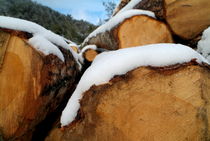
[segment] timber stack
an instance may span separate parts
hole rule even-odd
[[[121,21],[105,31],[100,32],[96,32],[88,37],[83,44],[83,48],[85,45],[94,44],[101,48],[105,48],[111,50],[149,44],[160,43],[170,43],[172,42],[184,44],[194,48],[196,48],[197,44],[201,37],[202,32],[210,25],[210,0],[199,0],[201,1],[193,0],[135,0],[121,0],[120,4],[116,8],[112,18],[108,22],[112,23],[116,21],[116,17],[121,18]],[[150,15],[144,13],[140,14],[132,15],[128,17],[123,19],[123,17],[126,11],[128,14],[131,9],[135,9],[146,10],[154,12],[156,18]]]
[[[183,50],[186,46],[178,48],[176,43],[183,44],[191,47],[191,50],[196,50],[202,54],[208,59],[204,54],[208,53],[205,43],[210,49],[210,37],[208,34],[210,29],[206,29],[210,26],[210,0],[204,0],[199,1],[191,0],[183,0],[179,1],[163,0],[121,0],[111,19],[90,34],[82,43],[81,48],[86,48],[83,55],[86,60],[91,60],[87,57],[94,53],[89,54],[90,50],[97,50],[87,46],[95,45],[97,49],[106,49],[104,53],[97,55],[92,64],[83,75],[77,87],[62,114],[61,119],[61,129],[59,123],[51,131],[45,141],[73,140],[103,141],[114,140],[130,141],[140,140],[175,141],[179,140],[200,141],[210,139],[210,117],[209,113],[210,109],[209,101],[210,83],[210,77],[209,62],[195,56],[186,61],[176,62],[175,59],[190,55]],[[134,62],[141,62],[145,62],[140,65],[136,65],[125,71],[122,70]],[[81,85],[92,82],[87,89],[83,90]],[[166,64],[156,64],[161,58]],[[114,50],[115,57],[112,58],[112,53],[106,50]],[[75,110],[73,105],[77,105],[79,108]],[[77,99],[78,105],[75,102],[76,97],[80,97]],[[125,59],[120,59],[122,55]],[[199,59],[204,60],[199,63]],[[77,89],[82,89],[80,93]],[[79,92],[82,96],[77,96]],[[140,49],[139,54],[135,55]],[[95,75],[89,72],[93,71]],[[94,79],[100,79],[93,82]],[[135,56],[134,60],[130,59]],[[151,48],[150,44],[154,44]],[[109,78],[105,78],[106,74]]]
[[[206,141],[210,140],[210,48],[210,0],[121,0],[109,21],[99,27],[89,35],[79,47],[71,44],[70,52],[64,42],[60,43],[49,38],[51,34],[45,38],[58,48],[62,54],[53,50],[46,52],[43,48],[41,41],[42,37],[33,32],[19,31],[9,28],[1,27],[0,38],[0,60],[0,97],[4,97],[0,101],[0,125],[0,139],[9,140],[40,140],[41,128],[50,125],[41,140],[50,141],[131,141],[141,140],[146,141]],[[55,117],[51,123],[41,123],[46,121],[51,117]],[[79,67],[81,62],[83,75],[79,77],[81,70]],[[52,116],[53,111],[58,111],[57,116]]]

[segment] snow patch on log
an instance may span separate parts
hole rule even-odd
[[[143,0],[131,0],[128,4],[117,13],[118,14],[127,10],[133,9],[136,5],[142,1]]]
[[[206,59],[200,54],[189,47],[183,45],[177,44],[152,44],[154,45],[149,45],[132,48],[121,49],[116,51],[104,52],[97,56],[90,67],[86,70],[81,79],[76,89],[69,100],[67,105],[62,113],[61,120],[61,126],[65,126],[71,123],[75,118],[80,107],[80,103],[79,102],[83,95],[82,94],[89,89],[92,85],[99,85],[107,83],[116,75],[123,75],[129,71],[141,66],[148,66],[161,67],[185,63],[189,62],[194,59],[199,63],[208,63]]]
[[[120,13],[116,15],[107,22],[101,26],[99,27],[94,31],[90,34],[89,35],[84,41],[82,45],[83,47],[85,43],[88,42],[89,39],[93,37],[97,36],[97,34],[102,33],[108,31],[109,31],[122,22],[126,19],[127,19],[134,16],[140,15],[144,15],[155,18],[155,14],[153,12],[145,10],[127,10],[127,11]]]
[[[198,42],[198,46],[196,47],[198,47],[197,51],[200,53],[210,62],[210,27],[209,27],[205,30],[204,31],[200,41]]]
[[[58,57],[63,61],[65,60],[64,57],[62,53],[55,45],[50,42],[49,42],[43,37],[39,35],[36,35],[29,39],[28,43],[34,47],[34,48],[43,53],[46,55],[52,54],[57,56]]]
[[[63,61],[64,61],[64,57],[59,48],[54,45],[56,45],[65,49],[70,50],[70,51],[73,55],[76,61],[79,63],[78,60],[78,56],[69,46],[65,41],[66,39],[56,34],[49,30],[48,30],[41,26],[35,23],[28,21],[16,18],[1,16],[0,17],[0,27],[3,28],[21,31],[33,34],[33,36],[30,40],[29,38],[29,44],[33,47],[39,51],[40,51],[46,55],[51,54],[55,55]]]

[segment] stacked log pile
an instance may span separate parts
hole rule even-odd
[[[160,141],[197,141],[210,140],[210,107],[209,103],[210,91],[210,72],[208,63],[205,61],[198,62],[194,57],[189,61],[163,66],[155,66],[150,65],[136,66],[132,69],[124,73],[118,73],[106,82],[100,84],[96,83],[92,85],[88,89],[83,91],[79,101],[80,107],[74,120],[67,124],[61,126],[59,121],[44,140],[48,141],[113,141],[117,140],[128,141],[133,141],[140,140],[151,141],[155,140]],[[58,46],[64,57],[64,62],[52,54],[46,55],[36,50],[27,42],[31,35],[28,33],[0,28],[0,139],[9,140],[41,140],[38,136],[43,133],[41,129],[48,123],[41,123],[52,118],[51,114],[58,111],[60,117],[60,108],[63,108],[75,87],[80,73],[78,62],[74,60],[74,55],[67,50]],[[102,52],[135,47],[141,48],[143,45],[162,43],[181,43],[189,46],[195,48],[201,37],[202,32],[210,25],[210,0],[121,0],[112,17],[108,22],[101,26],[88,36],[81,45],[79,50],[75,45],[70,46],[77,52],[81,62],[83,62],[83,71],[94,60],[96,56]],[[89,76],[90,82],[97,77],[104,77],[103,71],[107,71],[105,67],[101,66],[97,71],[100,75],[95,77]],[[129,60],[122,60],[120,65],[111,65],[110,68],[119,68]],[[161,51],[163,57],[168,53]],[[59,118],[54,117],[53,121],[50,125]],[[150,54],[142,55],[150,58]],[[81,77],[89,78],[85,74]],[[107,55],[104,52],[102,56]],[[103,62],[108,63],[105,59]]]
[[[94,44],[101,48],[111,49],[113,50],[123,48],[149,44],[156,43],[162,43],[173,42],[173,40],[178,43],[186,44],[192,47],[196,47],[197,42],[200,38],[201,33],[210,25],[210,0],[199,0],[201,1],[193,0],[183,0],[179,1],[175,0],[135,0],[135,5],[131,8],[135,9],[139,9],[148,10],[154,12],[157,20],[153,18],[146,16],[133,16],[124,20],[124,21],[115,26],[107,32],[103,32],[89,38],[83,44],[84,46],[90,44]],[[114,17],[127,11],[130,7],[128,8],[126,7],[134,1],[129,1],[122,0],[114,14]],[[171,36],[175,38],[173,39],[171,37]]]
[[[128,141],[143,140],[148,141],[152,140],[163,141],[174,141],[181,140],[195,141],[210,140],[209,121],[210,117],[209,113],[210,109],[209,101],[210,83],[210,72],[209,65],[199,64],[192,60],[191,62],[163,67],[140,67],[132,70],[123,75],[113,77],[108,83],[100,85],[94,85],[84,92],[80,102],[80,108],[75,120],[68,125],[61,128],[55,126],[46,139],[46,141],[72,141],[76,140],[99,141],[117,140]],[[133,0],[122,0],[117,8],[112,19],[108,22],[112,21],[115,17],[131,9],[141,9],[151,11],[155,13],[156,18],[146,15],[135,15],[124,19],[107,30],[97,31],[91,34],[83,43],[81,47],[94,44],[99,48],[103,48],[109,50],[115,50],[157,43],[181,43],[189,46],[195,48],[201,37],[202,32],[210,25],[210,4],[209,0],[203,0],[199,1],[193,0],[184,0],[178,1],[174,0],[140,0],[132,7],[127,7]],[[88,60],[88,52],[83,56]]]

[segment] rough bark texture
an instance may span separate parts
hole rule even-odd
[[[107,32],[100,33],[95,37],[89,38],[89,40],[83,44],[83,46],[88,45],[94,44],[98,47],[100,48],[104,48],[110,50],[116,50],[121,48],[125,48],[143,45],[158,43],[169,43],[173,42],[173,40],[171,36],[171,34],[168,28],[165,24],[150,17],[142,15],[138,15],[140,16],[134,16],[125,20],[121,23],[114,27],[109,31],[105,31]]]
[[[112,31],[108,31],[101,33],[97,34],[97,36],[92,36],[94,37],[89,38],[89,40],[83,43],[82,46],[83,47],[87,46],[85,45],[89,45],[93,44],[97,46],[98,47],[110,50],[116,50],[118,47],[117,35],[114,34],[115,29],[110,30]]]
[[[162,20],[163,18],[164,20],[164,7],[163,9],[164,4],[164,0],[141,0],[138,4],[133,7],[133,9],[139,9],[148,10],[154,12],[157,18]],[[124,7],[130,2],[130,0],[124,1],[122,0],[115,10],[113,15],[115,15]]]
[[[210,1],[208,0],[165,0],[165,18],[167,22],[175,34],[185,39],[192,39],[197,36],[205,29],[209,26],[210,26]]]
[[[39,52],[38,52],[27,44],[26,39],[21,38],[10,33],[5,32],[0,29],[0,37],[4,36],[2,37],[0,42],[2,46],[7,48],[4,52],[2,65],[0,72],[0,114],[0,135],[6,140],[31,140],[31,136],[32,136],[36,126],[42,121],[44,120],[46,116],[55,111],[65,96],[71,96],[66,92],[71,89],[74,89],[75,85],[75,79],[77,78],[79,71],[78,66],[74,59],[72,55],[69,51],[62,49],[61,50],[63,53],[65,58],[65,62],[63,62],[54,55],[50,55],[46,56]]]
[[[132,0],[121,0],[119,4],[117,6],[113,12],[113,15],[115,15],[124,7]]]
[[[1,70],[1,66],[2,66],[5,54],[7,45],[9,41],[10,34],[9,34],[2,32],[0,35],[0,68]]]
[[[154,12],[157,18],[163,20],[164,18],[164,10],[163,5],[164,1],[162,0],[143,0],[135,6],[134,9],[139,9],[148,10]]]
[[[82,117],[81,120],[62,130],[58,128],[54,128],[46,139],[46,141],[99,141],[138,141],[136,140],[146,141],[206,141],[210,139],[210,133],[209,129],[210,125],[210,107],[209,103],[210,91],[210,70],[205,67],[197,65],[192,63],[193,64],[188,64],[173,66],[166,68],[157,68],[141,67],[129,72],[126,75],[114,77],[108,84],[92,87],[85,93],[81,103],[81,107],[80,111]]]

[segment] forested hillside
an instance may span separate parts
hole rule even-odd
[[[37,3],[30,0],[0,0],[0,15],[15,17],[32,21],[41,25],[48,29],[73,41],[79,43],[81,43],[86,36],[92,31],[95,29],[95,26],[85,21],[81,20],[76,20],[71,17],[71,15],[67,15],[67,16],[55,11],[50,8],[41,5]]]

